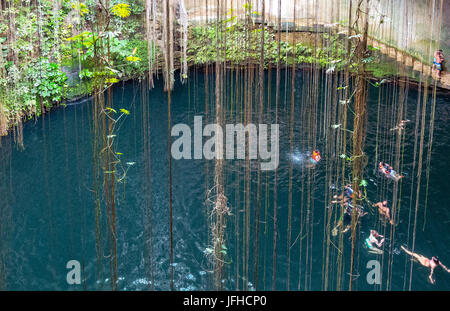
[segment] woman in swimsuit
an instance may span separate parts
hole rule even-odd
[[[440,266],[449,273],[450,273],[450,269],[449,269],[440,262],[438,258],[433,256],[431,259],[429,259],[422,255],[415,253],[412,252],[408,250],[403,246],[400,247],[405,251],[405,252],[413,257],[419,261],[419,263],[426,267],[431,269],[430,276],[429,274],[429,279],[432,284],[434,284],[433,274],[434,270],[438,265]]]

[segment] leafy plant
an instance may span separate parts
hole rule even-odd
[[[72,8],[76,11],[82,16],[85,16],[83,15],[89,12],[89,11],[87,7],[84,3],[77,1],[76,1],[72,3]]]
[[[142,60],[138,57],[136,57],[131,55],[131,56],[126,57],[125,59],[130,62],[136,62]]]
[[[119,4],[114,5],[111,10],[113,14],[114,15],[122,18],[126,18],[131,14],[131,10],[128,4],[123,3],[119,3]]]
[[[31,84],[31,94],[37,99],[42,99],[44,103],[48,105],[54,102],[60,101],[65,97],[67,85],[66,84],[67,78],[66,74],[62,72],[56,63],[50,63],[48,59],[42,58],[33,66],[31,66],[28,72],[28,78]]]

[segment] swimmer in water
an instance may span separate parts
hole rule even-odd
[[[349,185],[344,186],[344,190],[342,194],[338,196],[339,195],[335,195],[334,194],[333,199],[336,199],[331,202],[332,204],[336,204],[338,203],[343,204],[347,202],[351,202],[354,196],[355,195],[351,184],[347,184]],[[361,193],[359,190],[358,197],[361,198]]]
[[[311,154],[307,154],[307,158],[309,161],[307,159],[307,161],[305,165],[308,168],[315,168],[318,163],[319,163],[321,159],[321,155],[319,151],[316,149],[315,148]]]
[[[411,121],[409,120],[401,120],[397,126],[389,130],[394,131],[396,130],[400,132],[405,129],[406,123]]]
[[[316,164],[321,160],[321,156],[319,151],[315,149],[312,154],[310,158],[311,163]]]
[[[339,220],[337,224],[332,230],[332,236],[336,236],[338,232],[338,228],[342,226],[345,227],[341,232],[344,233],[348,231],[351,227],[351,225],[353,214],[353,208],[354,208],[350,201],[343,204],[344,208],[345,206],[345,211],[343,215]],[[359,221],[359,218],[362,217],[367,214],[363,209],[363,208],[358,206],[356,207],[357,215],[357,220],[355,221]]]
[[[390,165],[381,161],[379,164],[379,171],[385,175],[387,177],[392,179],[396,181],[397,181],[404,177],[403,176],[398,174]]]
[[[352,194],[353,194],[353,190],[351,184],[347,184],[349,185],[344,186],[344,190],[342,194],[338,196],[339,195],[334,195],[333,198],[334,199],[331,203],[335,204],[340,203],[342,204],[347,202],[347,201],[351,200]]]
[[[388,207],[388,203],[385,199],[385,201],[379,202],[372,205],[374,207],[378,207],[379,214],[386,217],[386,218],[390,223],[392,225],[394,224],[393,220],[390,217],[390,210]]]
[[[450,270],[439,261],[438,257],[433,256],[431,259],[429,259],[422,255],[415,253],[412,252],[408,250],[403,246],[400,247],[408,254],[419,261],[419,263],[426,267],[431,269],[429,277],[430,282],[434,285],[435,282],[433,278],[434,269],[439,266],[440,266],[446,271],[450,274]]]
[[[370,235],[365,241],[365,243],[369,250],[371,252],[379,254],[383,253],[384,252],[380,249],[385,241],[384,236],[380,235],[377,231],[373,230],[370,230]],[[380,241],[377,239],[381,239]]]
[[[337,224],[332,230],[332,235],[335,236],[338,234],[338,228],[342,226],[342,227],[346,226],[345,227],[341,232],[343,233],[347,232],[350,228],[351,227],[352,213],[353,207],[347,203],[345,203],[346,208],[344,213],[340,218]]]

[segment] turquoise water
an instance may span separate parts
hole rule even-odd
[[[0,152],[0,239],[1,287],[10,290],[53,290],[110,289],[108,248],[104,247],[103,259],[98,269],[95,244],[94,196],[92,190],[92,154],[91,101],[85,100],[57,109],[39,119],[26,122],[23,129],[24,150],[17,149],[12,136],[2,138]],[[169,234],[169,202],[167,136],[167,100],[160,81],[149,93],[151,157],[144,156],[141,90],[140,82],[132,81],[114,88],[114,108],[126,108],[131,112],[121,123],[116,139],[123,163],[134,162],[117,191],[117,231],[119,288],[123,290],[170,289]],[[312,148],[306,139],[307,128],[301,115],[310,101],[306,95],[305,83],[310,79],[308,72],[298,71],[296,78],[296,99],[293,155],[289,153],[289,90],[282,71],[279,112],[280,134],[280,164],[278,170],[278,233],[276,290],[286,290],[289,160],[293,162],[293,194],[290,282],[289,289],[323,290],[324,234],[325,214],[329,211],[325,198],[335,194],[340,185],[326,180],[326,169],[336,165],[339,155],[326,151],[330,123],[324,114],[326,108],[323,94],[319,94],[317,114],[307,117],[317,121],[317,146],[322,152],[323,159],[307,178],[303,159]],[[403,290],[409,287],[410,261],[400,249],[401,244],[411,246],[416,192],[416,183],[412,186],[413,195],[410,201],[417,98],[417,90],[412,86],[406,94],[407,118],[412,121],[407,125],[402,158],[404,178],[397,192],[401,200],[398,223],[393,234],[390,226],[385,226],[372,208],[366,206],[368,214],[362,218],[356,254],[355,288],[361,290]],[[203,160],[173,160],[174,283],[177,290],[211,290],[211,276],[205,250],[209,246],[206,189],[212,185],[214,162]],[[450,214],[447,201],[450,191],[448,158],[450,142],[449,134],[450,94],[438,94],[427,206],[425,211],[426,171],[426,154],[428,138],[428,124],[425,131],[424,166],[416,229],[416,251],[428,257],[438,255],[443,263],[450,267]],[[228,219],[227,234],[227,259],[231,262],[225,265],[224,289],[255,289],[254,267],[255,257],[254,215],[256,203],[256,162],[252,163],[250,192],[244,188],[245,161],[226,161],[225,170],[226,191],[232,214]],[[394,184],[383,179],[375,170],[375,150],[378,115],[381,119],[378,159],[394,164],[395,150],[388,142],[395,137],[389,129],[394,125],[392,84],[382,85],[384,97],[378,114],[378,89],[371,86],[369,97],[369,113],[366,151],[369,158],[366,174],[368,199],[373,202],[386,197],[392,205]],[[264,174],[259,241],[258,289],[272,289],[273,171],[268,174],[267,212]],[[193,116],[202,115],[206,120],[204,75],[199,72],[191,73],[189,84],[177,85],[173,94],[172,110],[173,123],[186,123],[193,126]],[[439,269],[435,273],[436,285],[428,283],[428,270],[414,262],[412,284],[412,290],[450,290],[450,275]],[[242,228],[244,201],[247,192],[249,196],[251,218],[248,279],[242,277]],[[369,254],[362,243],[373,227],[388,238],[384,256]],[[74,258],[83,264],[82,285],[68,285],[66,281],[66,263]],[[366,281],[366,262],[377,258],[382,265],[382,286],[369,285]],[[309,234],[299,232],[305,213],[301,213],[308,185],[312,194]],[[344,268],[341,288],[348,288],[351,241],[348,233],[344,235]],[[336,290],[336,249],[331,245],[328,289]],[[265,122],[272,123],[275,115],[275,73],[272,77],[271,110],[264,115]],[[228,123],[240,121],[239,106],[227,106]],[[151,163],[151,195],[147,189],[144,171],[146,163]],[[211,87],[208,114],[213,115],[214,93]],[[152,218],[145,203],[150,197],[152,204]],[[236,94],[236,87],[227,88],[227,95]],[[321,79],[321,90],[325,93],[325,80]],[[338,246],[338,237],[332,237],[333,244]],[[255,112],[252,120],[258,120]]]

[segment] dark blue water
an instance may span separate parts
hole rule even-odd
[[[26,122],[23,129],[24,151],[16,147],[12,136],[2,138],[0,152],[0,241],[1,287],[10,290],[53,290],[110,289],[109,251],[104,242],[102,260],[98,265],[96,253],[94,202],[92,175],[92,103],[88,100],[57,109],[39,119]],[[114,107],[128,109],[131,113],[121,121],[116,140],[122,163],[133,162],[123,180],[117,187],[117,232],[119,288],[123,290],[170,289],[169,228],[169,176],[167,134],[167,99],[160,82],[148,93],[151,151],[150,157],[145,156],[143,144],[143,121],[142,86],[134,80],[114,88]],[[287,276],[287,246],[289,163],[293,158],[291,265],[289,289],[324,290],[324,268],[325,258],[324,227],[330,198],[341,185],[334,177],[330,183],[326,178],[326,168],[336,167],[339,155],[326,151],[331,124],[325,117],[326,87],[322,78],[316,114],[304,108],[312,102],[305,85],[310,79],[307,73],[299,71],[296,77],[296,98],[293,154],[289,154],[289,90],[282,71],[279,112],[280,136],[280,164],[278,170],[278,232],[276,289],[285,291]],[[407,91],[406,111],[409,121],[401,148],[402,172],[406,176],[395,192],[401,200],[395,232],[381,221],[375,210],[366,204],[367,215],[363,217],[356,246],[355,288],[360,290],[409,289],[411,262],[400,249],[401,244],[411,248],[416,197],[416,180],[413,170],[416,112],[418,91],[413,86]],[[212,277],[205,249],[210,247],[208,214],[211,207],[206,204],[207,190],[213,183],[213,161],[199,160],[173,160],[174,281],[176,290],[204,290],[212,288]],[[449,130],[450,94],[437,95],[433,145],[426,208],[425,203],[430,100],[427,111],[424,152],[424,162],[415,236],[415,251],[429,257],[437,255],[445,265],[450,266],[450,213],[447,202],[450,191],[448,157],[450,145]],[[247,193],[244,182],[246,162],[237,160],[225,162],[225,186],[231,213],[228,217],[226,238],[227,254],[223,284],[225,289],[254,289],[255,237],[253,233],[257,174],[255,162],[251,163],[250,187]],[[396,136],[389,130],[395,123],[394,114],[398,96],[390,83],[383,86],[381,105],[378,111],[378,88],[370,87],[366,150],[368,162],[365,172],[368,199],[374,203],[386,197],[392,206],[394,184],[385,180],[374,171],[376,161],[383,160],[394,165]],[[258,289],[272,289],[273,205],[273,172],[262,178],[259,241]],[[201,115],[212,122],[213,92],[206,117],[204,74],[192,72],[188,84],[177,85],[173,93],[172,110],[173,123],[186,123],[192,126],[194,115]],[[427,268],[413,263],[412,290],[450,290],[450,275],[437,268],[435,285],[429,284]],[[302,121],[313,118],[317,127],[316,145],[322,152],[323,159],[315,169],[305,169],[304,155],[312,149],[306,133],[312,131]],[[363,243],[370,229],[376,229],[388,238],[383,257],[369,254]],[[338,281],[336,263],[339,236],[331,237],[327,289],[334,290]],[[66,281],[66,263],[74,258],[83,264],[82,285],[68,285]],[[340,289],[348,289],[351,242],[347,232],[343,237],[343,264]],[[368,285],[366,262],[376,258],[382,265],[382,286]],[[242,108],[229,99],[236,95],[237,87],[228,86],[227,122],[241,121]],[[249,195],[250,221],[250,241],[245,245],[242,236],[246,194]],[[275,74],[271,80],[270,110],[264,114],[265,123],[272,123],[275,115]],[[249,245],[248,280],[243,275],[243,253]],[[151,162],[151,194],[145,180],[145,166]],[[305,223],[307,196],[312,197],[309,222]],[[377,115],[379,128],[378,159],[375,158]],[[300,233],[301,224],[312,231]],[[152,210],[150,218],[147,198],[151,200]],[[103,207],[102,220],[107,218]],[[335,205],[332,216],[338,213]]]

